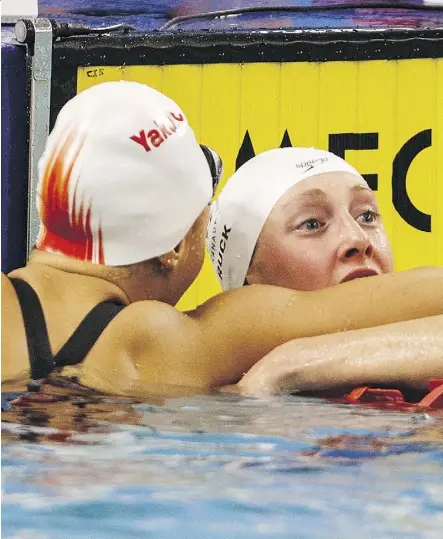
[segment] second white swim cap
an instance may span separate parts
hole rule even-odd
[[[212,205],[206,240],[213,266],[223,290],[227,290],[243,286],[257,240],[266,221],[274,206],[287,190],[299,182],[320,174],[330,172],[348,172],[358,177],[362,182],[366,183],[362,176],[349,164],[334,154],[314,148],[301,148],[289,147],[275,149],[261,153],[242,165],[227,182],[216,200]]]
[[[45,151],[39,163],[40,177],[37,193],[38,210],[42,222],[37,243],[39,249],[62,254],[81,260],[113,266],[131,264],[161,255],[173,249],[185,236],[212,197],[212,175],[208,163],[182,110],[174,101],[152,88],[136,82],[120,81],[103,83],[82,92],[69,101],[61,110],[46,145]]]

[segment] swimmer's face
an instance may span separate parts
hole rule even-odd
[[[391,272],[393,268],[392,252],[379,213],[378,207],[373,193],[364,182],[349,173],[333,172],[312,177],[295,185],[282,197],[273,209],[262,230],[247,275],[248,284],[262,283],[271,284],[299,290],[317,290],[355,278]]]

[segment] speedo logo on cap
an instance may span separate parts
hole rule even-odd
[[[184,114],[171,112],[167,116],[168,121],[162,124],[160,124],[155,121],[153,122],[157,128],[151,129],[147,132],[144,130],[140,130],[138,135],[134,135],[130,137],[131,140],[142,146],[145,150],[147,152],[159,147],[167,138],[175,133],[180,125],[185,119]]]
[[[310,170],[315,167],[314,166],[322,164],[328,160],[327,156],[314,159],[310,160],[300,163],[296,164],[296,168],[303,168],[307,169],[302,172],[305,172]]]

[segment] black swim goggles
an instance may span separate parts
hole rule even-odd
[[[221,179],[223,172],[223,163],[221,157],[213,149],[208,146],[200,144],[201,148],[209,166],[212,178],[213,194],[215,194],[218,185]]]

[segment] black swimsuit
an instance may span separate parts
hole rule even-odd
[[[71,336],[54,357],[49,341],[47,327],[40,300],[34,289],[26,281],[16,278],[10,278],[15,289],[20,303],[26,334],[29,355],[32,381],[46,378],[55,368],[78,364],[84,359],[109,323],[125,306],[117,301],[105,301],[98,304],[87,314]]]

